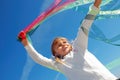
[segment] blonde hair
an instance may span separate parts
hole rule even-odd
[[[58,59],[56,56],[55,61],[61,64],[70,68],[72,67],[68,64],[64,62],[59,58]]]
[[[55,56],[55,61],[61,64],[65,64],[60,58],[56,57]]]

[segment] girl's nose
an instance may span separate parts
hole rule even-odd
[[[68,46],[65,44],[61,45],[65,48]]]

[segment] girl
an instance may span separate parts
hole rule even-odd
[[[101,0],[95,0],[94,4],[93,5],[86,16],[82,23],[80,28],[78,32],[78,34],[74,41],[72,45],[70,44],[66,38],[62,37],[55,38],[55,39],[52,44],[51,48],[53,55],[55,58],[53,59],[49,59],[43,56],[35,50],[33,46],[29,43],[26,37],[26,33],[23,32],[23,31],[17,36],[23,40],[21,41],[28,53],[32,58],[35,61],[39,64],[49,68],[52,69],[62,72],[69,80],[116,80],[116,77],[109,71],[105,68],[103,64],[98,61],[98,59],[87,50],[88,40],[88,35],[90,27],[93,22],[95,17],[99,12],[100,11],[99,7],[101,3]],[[22,37],[21,35],[22,33]]]

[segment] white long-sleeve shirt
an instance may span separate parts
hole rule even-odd
[[[62,72],[68,79],[69,80],[115,80],[116,78],[110,71],[106,69],[102,63],[100,63],[98,59],[87,50],[88,38],[89,28],[90,30],[91,25],[94,20],[95,16],[99,13],[99,9],[94,6],[93,5],[91,9],[83,21],[80,28],[79,29],[77,36],[73,43],[73,50],[62,59],[62,62],[63,60],[64,64],[62,64],[58,62],[57,62],[53,59],[49,59],[43,56],[35,50],[33,46],[29,43],[25,48],[34,61],[35,61],[39,64],[55,70]]]

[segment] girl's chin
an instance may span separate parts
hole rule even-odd
[[[66,51],[63,53],[67,54],[71,51],[68,51],[70,50]]]
[[[66,49],[65,52],[68,53],[70,52],[70,49]]]

